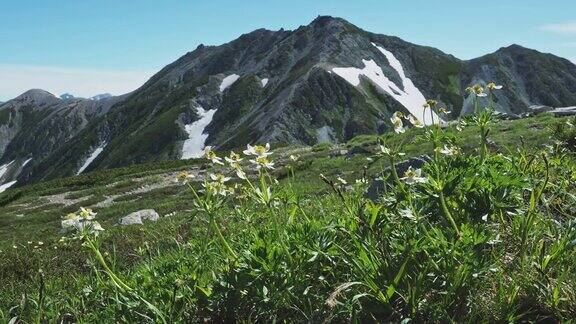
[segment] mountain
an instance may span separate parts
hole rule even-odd
[[[513,114],[522,112],[528,107],[542,105],[552,107],[574,106],[576,95],[576,65],[569,60],[552,55],[543,53],[517,45],[511,45],[495,52],[473,60],[467,61],[461,79],[464,84],[470,84],[492,80],[496,80],[500,83],[506,85],[507,90],[499,93],[498,99],[499,107],[502,112]]]
[[[103,93],[105,94],[99,94],[94,96],[89,99],[93,100],[97,100],[95,101],[111,98],[112,96],[112,95],[108,93]]]
[[[58,98],[65,100],[73,99],[75,98],[72,94],[66,93],[59,96],[61,97]]]
[[[9,135],[0,139],[0,165],[33,158],[23,171],[12,171],[12,177],[4,176],[4,181],[30,182],[72,175],[80,172],[124,166],[138,163],[200,156],[204,144],[227,150],[258,142],[313,144],[326,141],[343,141],[360,134],[387,132],[390,128],[389,118],[394,111],[400,110],[422,119],[422,105],[426,98],[435,99],[453,111],[453,117],[470,112],[474,99],[463,90],[470,84],[493,81],[506,86],[495,98],[498,110],[512,114],[524,112],[532,105],[565,106],[576,105],[576,66],[564,59],[514,45],[466,62],[434,48],[412,44],[395,37],[367,32],[342,19],[323,16],[293,31],[259,29],[221,46],[200,46],[165,67],[138,89],[124,96],[95,100],[77,99],[62,101],[45,93],[27,94],[40,100],[23,102],[19,97],[0,106],[0,133]]]
[[[98,101],[76,98],[61,99],[46,91],[37,89],[33,89],[1,105],[0,112],[0,184],[16,181],[23,183],[27,182],[35,165],[51,157],[61,146],[77,136],[84,129],[92,125],[95,120],[105,115],[115,103],[121,101],[124,97],[116,97],[105,100]]]

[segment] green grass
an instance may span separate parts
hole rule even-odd
[[[554,143],[552,125],[566,121],[545,114],[532,118],[494,123],[489,137],[495,142],[487,159],[478,157],[478,129],[472,126],[459,133],[451,127],[441,132],[443,141],[453,141],[464,151],[460,157],[439,157],[422,169],[429,182],[412,186],[395,183],[387,169],[388,159],[366,160],[377,152],[378,136],[360,136],[343,145],[318,145],[312,148],[279,148],[275,153],[277,185],[267,180],[275,199],[266,204],[247,186],[244,193],[214,200],[200,199],[217,207],[204,212],[194,205],[195,197],[185,186],[175,184],[140,194],[128,194],[136,188],[161,181],[167,175],[181,170],[209,167],[190,160],[104,171],[10,190],[0,196],[0,259],[10,261],[0,263],[0,320],[6,321],[15,316],[26,322],[36,321],[119,322],[272,321],[303,322],[338,321],[378,322],[411,319],[415,321],[510,321],[565,320],[576,317],[576,278],[574,274],[576,230],[572,215],[576,215],[576,169],[574,153],[545,147]],[[60,219],[67,213],[94,204],[113,194],[123,195],[112,206],[96,209],[97,219],[106,230],[97,240],[112,271],[134,290],[127,292],[115,286],[90,250],[83,248],[78,240],[60,243]],[[400,147],[407,157],[425,155],[434,156],[433,146],[426,138],[426,130],[412,129],[404,134],[385,137],[387,147]],[[134,211],[152,208],[165,218],[142,226],[116,227],[117,219]],[[369,180],[380,175],[386,179],[386,191],[380,203],[373,203],[363,196],[364,184],[353,184],[365,175]],[[50,205],[44,196],[63,193],[69,199],[88,199],[72,206]],[[440,182],[448,211],[458,224],[456,232],[443,209],[438,190]],[[343,177],[353,188],[339,187],[337,177]],[[291,154],[300,156],[299,162],[288,162]],[[415,217],[399,212],[409,207]],[[320,174],[335,183],[331,186],[321,179]],[[232,257],[224,245],[228,243],[236,257]],[[221,230],[226,243],[216,235]]]

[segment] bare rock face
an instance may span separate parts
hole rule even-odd
[[[46,176],[53,178],[61,176],[73,175],[89,154],[91,147],[105,140],[105,132],[100,130],[91,136],[81,136],[82,132],[88,129],[93,130],[94,121],[106,115],[114,105],[124,97],[113,97],[96,100],[77,98],[60,99],[45,90],[32,89],[13,99],[0,105],[0,166],[14,161],[12,168],[21,167],[20,172],[11,172],[10,177],[4,180],[17,181],[23,183],[29,182],[30,178],[40,180]],[[83,138],[86,145],[75,145],[75,149],[68,149],[58,152],[64,145],[75,138]],[[58,167],[50,168],[55,164],[51,157],[65,158],[70,164],[66,168]],[[74,152],[67,156],[62,152]],[[57,170],[60,174],[51,176]],[[24,161],[30,162],[24,166]]]
[[[143,210],[132,213],[120,219],[119,224],[123,226],[138,225],[142,225],[146,221],[156,222],[159,218],[159,214],[154,210]]]

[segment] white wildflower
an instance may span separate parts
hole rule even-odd
[[[423,103],[423,108],[428,109],[432,109],[437,106],[438,102],[436,100],[428,99],[424,105]]]
[[[443,107],[439,109],[439,112],[445,115],[447,115],[451,114],[451,111],[447,110],[447,109]]]
[[[394,128],[394,131],[397,133],[404,133],[405,131],[405,129],[403,125],[402,118],[401,120],[402,113],[398,112],[395,112],[390,120]]]
[[[412,115],[408,115],[407,119],[414,127],[419,128],[424,128],[425,126],[422,122]]]
[[[418,183],[422,183],[427,182],[427,178],[421,176],[422,172],[421,169],[413,169],[411,165],[405,173],[404,172],[404,177],[400,179],[406,182],[406,183],[410,185]]]
[[[233,167],[235,167],[243,160],[240,155],[236,153],[233,151],[231,151],[229,155],[229,157],[225,157],[225,160]]]
[[[259,170],[263,168],[266,169],[274,169],[274,163],[273,163],[265,156],[259,156],[254,159],[249,161],[254,164],[256,166],[257,170]]]
[[[486,97],[487,95],[485,92],[484,88],[481,85],[477,84],[476,85],[469,87],[466,88],[466,91],[477,96],[478,97]]]
[[[218,157],[217,155],[213,150],[211,146],[206,146],[204,150],[204,154],[205,158],[209,160],[214,164],[218,164],[223,165],[222,158]]]
[[[241,169],[236,169],[236,173],[237,177],[243,180],[246,180],[247,178],[246,173]]]
[[[209,176],[213,181],[224,184],[226,182],[230,180],[231,180],[231,178],[224,175],[220,173],[216,174],[210,174]]]
[[[249,144],[247,144],[247,149],[243,151],[244,154],[248,156],[266,157],[272,154],[270,151],[270,144],[268,143],[264,146],[257,145],[253,146]]]
[[[460,154],[460,150],[458,147],[454,146],[449,147],[446,145],[445,144],[443,148],[436,148],[435,151],[444,155],[449,156],[453,156],[458,155]]]
[[[491,91],[496,90],[500,90],[504,87],[501,85],[497,85],[493,82],[491,82],[486,85],[486,88]]]
[[[188,183],[190,180],[194,178],[194,175],[193,175],[186,171],[181,171],[177,176],[176,181],[184,184]]]
[[[389,155],[391,154],[391,150],[387,147],[383,145],[379,145],[380,153],[385,155]]]

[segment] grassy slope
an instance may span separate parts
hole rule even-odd
[[[70,300],[83,289],[90,304],[98,299],[85,291],[108,290],[95,280],[90,264],[86,262],[86,253],[75,244],[64,246],[58,243],[61,216],[78,208],[102,201],[105,195],[124,193],[144,185],[157,182],[168,174],[179,170],[199,167],[195,161],[177,161],[93,173],[79,177],[54,181],[8,191],[0,196],[0,259],[12,261],[0,263],[0,309],[6,311],[20,301],[22,292],[36,293],[38,289],[38,268],[42,269],[47,283],[46,294],[54,296],[65,296]],[[161,270],[165,277],[155,278],[170,287],[186,270],[181,267],[194,267],[194,273],[208,272],[211,262],[220,263],[214,253],[206,253],[208,260],[192,260],[183,256],[196,251],[198,242],[202,242],[207,237],[205,218],[193,212],[190,193],[180,186],[170,186],[146,193],[121,197],[110,207],[96,209],[98,217],[106,229],[103,250],[111,253],[116,268],[136,274],[133,280],[145,286],[152,284],[144,279],[152,272]],[[340,147],[319,146],[311,149],[285,148],[277,150],[280,157],[297,151],[304,156],[295,174],[294,188],[302,198],[308,214],[318,217],[318,223],[328,227],[339,213],[336,202],[318,176],[321,172],[329,177],[339,175],[349,179],[358,178],[362,173],[368,156],[376,140],[375,136],[361,136]],[[552,116],[542,115],[538,117],[514,121],[500,121],[491,136],[499,150],[505,153],[523,146],[530,151],[550,142],[549,124],[555,122]],[[225,225],[225,234],[238,246],[246,245],[253,234],[243,235],[261,221],[258,217],[257,206],[248,205],[243,207],[248,214],[253,214],[255,219],[241,219],[231,210]],[[119,218],[131,212],[151,207],[163,215],[176,212],[175,216],[165,218],[154,224],[131,227],[113,226]],[[475,129],[471,127],[459,132],[450,129],[465,151],[471,151],[479,145]],[[43,196],[64,193],[70,199],[87,199],[72,206],[46,205]],[[403,150],[409,157],[432,152],[432,145],[416,142],[407,145]],[[98,311],[93,314],[81,314],[84,320],[95,320],[94,316],[111,316],[102,305],[92,304]],[[316,299],[327,299],[323,294],[334,288],[327,283],[319,283]],[[409,140],[422,131],[414,129],[401,136],[394,137],[393,141]],[[51,314],[75,311],[55,303]],[[342,148],[358,154],[347,156],[336,154]],[[373,165],[367,172],[374,175],[381,168]],[[323,243],[321,237],[312,237],[312,245]],[[199,314],[182,314],[183,318],[192,318]],[[21,204],[28,204],[30,208],[23,213]],[[176,265],[174,259],[182,259],[182,264]],[[294,280],[302,280],[295,273]],[[285,187],[286,179],[280,185]],[[331,276],[332,269],[325,276]],[[314,232],[312,236],[321,234]]]

